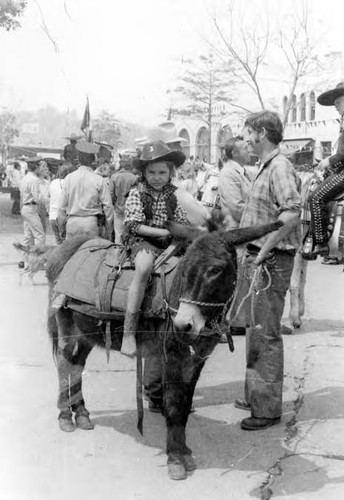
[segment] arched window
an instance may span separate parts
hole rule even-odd
[[[204,126],[203,126],[198,130],[196,138],[196,157],[197,155],[200,159],[200,160],[208,162],[210,161],[209,140],[209,133],[208,129]]]
[[[315,95],[314,91],[311,91],[309,98],[309,120],[315,120],[315,112],[316,104]]]
[[[286,110],[288,101],[288,97],[286,96],[284,96],[283,99],[283,104],[282,102],[283,110],[283,115],[287,114],[286,113]],[[287,121],[288,121],[289,116],[289,112],[288,114]]]
[[[292,114],[291,119],[292,122],[296,122],[297,120],[297,102],[296,95],[294,94],[292,99],[291,110]]]
[[[283,112],[285,112],[288,101],[288,97],[286,96],[284,96],[283,99]]]
[[[300,121],[306,121],[306,97],[304,93],[302,93],[300,97]]]
[[[181,142],[182,150],[188,158],[190,155],[190,136],[188,132],[184,127],[179,133],[178,136],[179,136],[186,140],[188,142]]]

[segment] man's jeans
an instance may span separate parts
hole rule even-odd
[[[257,418],[276,418],[282,415],[282,398],[284,363],[283,348],[283,342],[280,330],[280,324],[283,313],[286,293],[289,287],[294,261],[293,255],[285,251],[274,250],[262,267],[256,289],[245,302],[246,321],[248,328],[246,334],[246,360],[247,364],[245,386],[245,396],[251,407],[253,416]],[[242,278],[239,284],[241,297],[248,293],[257,266],[253,264],[257,251],[248,251],[244,257]]]

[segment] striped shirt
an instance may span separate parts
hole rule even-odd
[[[174,192],[177,188],[170,184],[166,185],[161,192],[157,193],[145,183],[139,183],[137,187],[132,188],[129,193],[125,206],[125,215],[124,224],[133,232],[135,232],[137,227],[142,224],[158,228],[163,228],[165,223],[168,219],[167,204],[167,200]],[[144,212],[144,208],[140,194],[144,192],[153,198],[152,209],[152,214],[153,216],[151,221],[147,221]],[[174,214],[174,221],[183,224],[187,224],[187,214],[177,200],[177,205]]]
[[[301,209],[300,181],[294,168],[290,162],[284,155],[280,154],[279,148],[276,148],[260,167],[247,198],[241,222],[240,227],[252,226],[271,223],[276,221],[281,213],[285,211],[289,211],[300,213]],[[300,245],[300,228],[299,225],[277,244],[276,248],[283,250],[298,249]],[[251,243],[261,248],[270,236],[268,234]]]

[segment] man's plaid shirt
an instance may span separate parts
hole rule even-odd
[[[280,214],[284,211],[290,211],[301,213],[301,204],[300,181],[294,168],[290,162],[277,148],[265,161],[260,167],[256,177],[253,182],[251,189],[246,200],[244,211],[240,223],[240,227],[253,226],[275,222]],[[301,243],[300,234],[300,227],[298,226],[289,233],[285,238],[280,241],[276,247],[281,250],[298,249]],[[266,235],[251,243],[261,248],[270,235]]]
[[[141,183],[130,190],[125,206],[125,215],[124,222],[130,231],[135,233],[138,226],[142,224],[160,228],[164,228],[164,223],[168,220],[166,202],[167,198],[171,196],[177,188],[171,184],[167,184],[159,194],[158,194],[145,183]],[[151,221],[147,221],[144,213],[144,209],[140,193],[144,192],[151,196],[153,200],[152,207],[152,211],[153,217]],[[174,221],[183,224],[188,224],[187,214],[183,208],[178,203],[174,212]]]

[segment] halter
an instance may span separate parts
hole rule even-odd
[[[181,298],[179,301],[181,303],[185,303],[195,305],[199,307],[216,307],[214,308],[222,307],[223,309],[221,313],[216,316],[216,319],[211,320],[210,322],[212,326],[218,325],[219,321],[218,318],[220,315],[220,322],[221,324],[224,320],[229,308],[229,304],[230,304],[234,296],[234,291],[233,293],[226,302],[216,303],[212,303],[196,301],[194,300]],[[166,309],[177,314],[178,310],[169,305],[168,301],[165,299],[164,301]]]
[[[225,307],[228,303],[229,301],[222,303],[211,303],[195,301],[194,300],[181,298],[179,301],[181,303],[186,303],[195,305],[201,307]],[[231,296],[229,300],[232,298]]]

